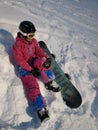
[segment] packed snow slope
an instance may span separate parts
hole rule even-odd
[[[98,130],[98,0],[0,0],[0,130],[54,130]],[[42,40],[46,42],[51,51],[56,55],[56,59],[63,70],[65,72],[70,74],[72,79],[71,79],[73,83],[79,91],[81,93],[83,101],[81,106],[76,109],[71,109],[66,106],[62,100],[60,93],[53,93],[46,90],[42,82],[38,80],[40,87],[41,91],[47,102],[50,114],[50,120],[45,123],[46,124],[41,125],[37,117],[28,106],[27,101],[25,97],[22,84],[20,80],[17,76],[15,69],[15,64],[14,59],[12,53],[12,46],[15,40],[18,30],[18,24],[23,20],[29,20],[33,22],[37,28],[36,37],[38,41]]]

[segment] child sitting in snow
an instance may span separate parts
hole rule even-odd
[[[19,26],[19,31],[17,34],[16,40],[14,45],[13,46],[13,51],[14,55],[18,68],[18,72],[19,74],[24,87],[25,93],[29,102],[32,104],[32,109],[37,112],[39,119],[40,117],[41,123],[44,119],[49,118],[49,116],[48,111],[46,107],[46,103],[43,97],[42,96],[41,91],[40,93],[39,85],[36,78],[37,78],[40,74],[44,82],[46,88],[55,92],[58,92],[59,90],[59,88],[56,88],[52,86],[52,83],[53,79],[48,77],[47,72],[48,71],[49,71],[53,74],[50,67],[51,65],[51,58],[42,50],[37,41],[34,37],[35,35],[36,30],[35,27],[32,22],[28,21],[22,21]]]

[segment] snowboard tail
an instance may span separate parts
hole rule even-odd
[[[61,92],[60,90],[61,94],[61,95],[63,99],[67,106],[69,106],[71,108],[76,108],[80,106],[82,102],[82,100],[81,96],[79,92],[71,82],[66,76],[58,64],[55,59],[51,54],[51,53],[46,45],[43,41],[40,41],[39,44],[44,51],[51,57],[52,61],[51,67],[53,72],[54,72],[55,77],[54,81],[60,86]]]

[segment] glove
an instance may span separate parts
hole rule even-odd
[[[31,70],[30,73],[34,75],[32,76],[38,77],[40,74],[39,70],[35,68]]]
[[[51,58],[47,58],[43,65],[45,68],[49,68],[51,65]]]

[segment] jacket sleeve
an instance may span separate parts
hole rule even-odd
[[[32,69],[32,68],[27,62],[24,58],[21,50],[21,47],[16,44],[18,43],[15,43],[13,47],[13,53],[17,64],[28,71],[31,71]]]
[[[49,57],[46,52],[43,51],[43,50],[39,45],[37,41],[36,40],[35,48],[35,52],[38,57],[44,57],[48,58]]]

